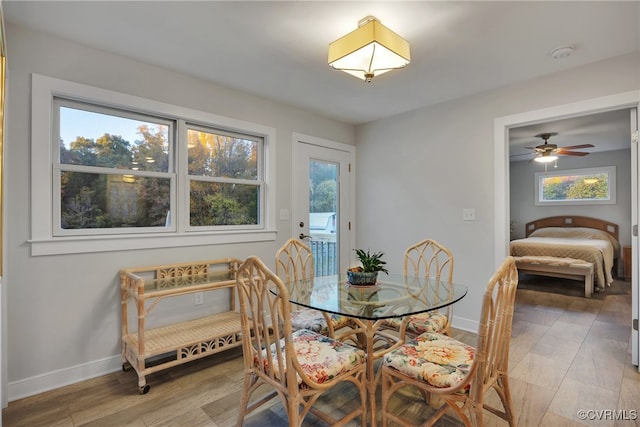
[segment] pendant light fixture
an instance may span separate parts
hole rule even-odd
[[[410,62],[410,50],[409,43],[400,36],[385,26],[376,18],[372,16],[368,16],[359,21],[357,29],[352,32],[329,44],[328,57],[328,62],[330,66],[337,70],[343,71],[367,82],[371,82],[374,77],[392,70],[406,67]]]

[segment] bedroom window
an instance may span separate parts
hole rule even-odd
[[[32,75],[32,112],[31,247],[33,256],[45,255],[267,241],[275,239],[275,192],[268,189],[275,170],[275,129],[268,127],[147,99],[38,75]]]
[[[607,167],[566,170],[554,172],[535,173],[535,205],[573,205],[616,204],[615,166]]]

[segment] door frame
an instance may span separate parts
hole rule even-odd
[[[632,320],[635,324],[635,329],[632,322],[632,334],[631,338],[632,354],[632,363],[640,368],[639,357],[640,359],[640,349],[639,336],[637,322],[640,317],[640,304],[638,268],[638,255],[639,253],[637,228],[640,215],[638,211],[639,203],[639,196],[638,192],[639,186],[640,167],[638,147],[638,108],[630,110],[631,152],[631,177],[632,181],[631,185],[632,193],[631,197],[632,205],[632,219],[631,264],[632,270],[631,275],[632,297]]]
[[[509,129],[515,127],[555,120],[580,116],[614,110],[640,107],[640,90],[634,90],[572,103],[500,117],[494,119],[494,187],[495,191],[494,204],[494,263],[496,269],[509,253],[510,184],[509,167]],[[638,278],[635,270],[632,274],[632,285],[634,294],[638,294]],[[640,301],[632,300],[632,308],[634,313],[638,313],[640,308]],[[633,261],[637,261],[640,254],[632,252]]]
[[[292,175],[295,168],[294,166],[296,146],[301,143],[313,145],[321,148],[342,151],[348,153],[350,158],[349,169],[350,176],[348,190],[349,194],[347,206],[348,212],[346,216],[341,212],[340,220],[348,222],[349,226],[341,231],[341,235],[346,233],[346,237],[342,241],[346,242],[347,248],[340,248],[347,251],[349,261],[348,265],[352,265],[355,260],[353,253],[355,246],[356,226],[355,222],[356,214],[356,200],[355,193],[356,185],[355,178],[356,167],[355,163],[356,155],[356,146],[295,132],[292,135],[291,165]],[[293,185],[290,189],[291,211],[290,235],[295,237],[298,233],[296,226],[296,221],[293,217],[295,213],[295,209],[293,205]]]
[[[494,206],[494,225],[495,229],[494,248],[494,262],[497,269],[509,252],[509,228],[510,206],[509,193],[510,189],[509,162],[509,129],[515,127],[609,111],[618,109],[638,107],[640,103],[640,90],[636,90],[593,99],[505,116],[494,119],[494,187],[495,191]]]

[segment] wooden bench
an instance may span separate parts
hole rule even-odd
[[[518,271],[527,274],[539,275],[584,281],[584,291],[585,297],[590,298],[594,290],[594,265],[582,260],[570,258],[562,258],[542,256],[523,256],[521,257],[515,257]]]

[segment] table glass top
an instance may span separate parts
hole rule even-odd
[[[392,274],[387,275],[382,273],[378,277],[378,282],[372,286],[356,286],[348,283],[346,275],[335,275],[319,277],[309,280],[285,283],[290,295],[289,301],[294,304],[334,314],[340,314],[356,318],[372,320],[397,317],[424,312],[444,307],[454,303],[463,298],[467,292],[467,286],[443,281]]]

